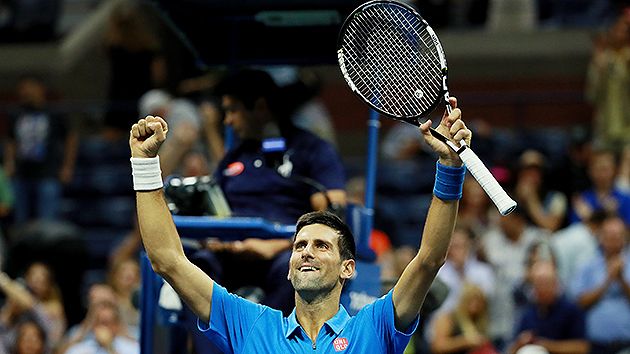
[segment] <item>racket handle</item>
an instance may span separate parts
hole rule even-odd
[[[500,212],[503,216],[507,215],[516,208],[517,204],[505,191],[476,154],[469,148],[464,148],[459,154],[461,159],[476,180],[485,191]]]

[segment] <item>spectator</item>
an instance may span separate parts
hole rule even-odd
[[[491,218],[493,214],[490,212],[492,205],[489,197],[477,181],[473,178],[468,178],[464,181],[463,192],[463,196],[459,206],[458,215],[461,225],[465,225],[471,229],[476,235],[482,235],[486,233],[495,226],[498,221]]]
[[[556,256],[558,274],[562,284],[567,286],[576,273],[582,266],[595,257],[598,251],[598,245],[597,236],[600,231],[601,223],[607,215],[603,212],[594,212],[590,218],[584,221],[572,224],[565,228],[554,233],[550,241],[553,252]]]
[[[496,287],[494,300],[490,305],[491,321],[491,332],[499,347],[511,338],[516,318],[516,307],[513,296],[514,290],[523,282],[526,272],[526,261],[530,247],[548,237],[545,231],[528,224],[522,210],[518,207],[515,211],[499,220],[499,228],[490,231],[481,237],[481,241],[483,254],[495,270],[497,287]]]
[[[494,272],[490,265],[476,259],[475,245],[476,239],[471,229],[464,227],[460,225],[455,228],[449,248],[446,261],[444,265],[438,273],[437,278],[441,280],[448,285],[449,291],[447,298],[439,309],[440,312],[453,310],[459,300],[462,287],[466,284],[470,284],[474,285],[480,289],[486,299],[491,299],[494,293],[495,283],[495,277]]]
[[[627,227],[619,216],[609,216],[602,222],[601,231],[599,236],[600,252],[578,272],[570,285],[570,292],[577,302],[586,312],[586,329],[587,337],[591,342],[593,353],[604,354],[612,354],[630,348],[630,255],[626,246],[628,234]]]
[[[135,338],[139,338],[139,329],[140,315],[138,309],[133,305],[132,300],[134,293],[140,288],[140,268],[138,262],[134,259],[125,259],[111,265],[108,274],[108,283],[113,290],[116,297],[116,302],[120,309],[120,317],[122,325],[126,325],[130,335]]]
[[[45,329],[49,343],[52,347],[61,339],[66,328],[66,320],[60,293],[53,276],[50,268],[44,264],[36,262],[29,266],[25,274],[25,284],[11,279],[4,273],[0,273],[0,288],[8,298],[0,311],[0,321],[8,333],[9,338],[14,335],[16,327],[23,319],[34,319]]]
[[[595,137],[597,142],[609,148],[616,147],[621,147],[630,142],[630,71],[628,65],[630,58],[630,8],[626,8],[616,20],[612,27],[595,41],[592,57],[588,68],[586,90],[587,97],[593,104],[595,109],[594,124]]]
[[[42,327],[35,321],[27,320],[19,323],[16,329],[16,337],[15,342],[12,346],[11,354],[45,354],[49,351],[46,333]]]
[[[487,354],[496,353],[489,339],[488,322],[488,303],[483,291],[477,286],[470,284],[464,284],[460,293],[456,307],[448,311],[438,314],[434,324],[434,337],[431,344],[431,349],[434,354],[461,353],[474,353],[478,352]]]
[[[78,343],[83,341],[89,337],[93,336],[92,329],[95,318],[95,315],[98,311],[98,307],[104,303],[118,306],[118,300],[113,290],[109,285],[101,283],[97,283],[90,286],[87,296],[87,310],[84,319],[79,323],[69,329],[56,351],[56,353],[64,353],[70,347]],[[121,329],[121,334],[126,335],[125,327]]]
[[[134,339],[127,337],[124,333],[124,324],[120,316],[120,310],[116,305],[106,302],[102,302],[95,309],[92,326],[90,328],[90,334],[79,342],[70,346],[64,353],[69,354],[98,353],[135,354],[140,353],[139,343]]]
[[[47,87],[41,79],[29,76],[20,79],[17,88],[18,98],[20,102],[20,109],[11,116],[8,132],[9,135],[4,150],[4,165],[6,174],[13,179],[14,192],[21,197],[15,199],[14,220],[17,224],[25,222],[32,217],[44,219],[56,219],[62,191],[62,184],[70,182],[73,176],[78,140],[78,135],[67,123],[64,117],[51,111],[48,106]]]
[[[565,195],[559,192],[549,189],[545,179],[545,160],[543,155],[539,152],[535,150],[527,150],[520,155],[515,189],[517,197],[520,200],[528,218],[534,225],[552,232],[557,230],[562,226],[565,221],[568,207]]]
[[[572,222],[588,219],[594,211],[601,210],[606,212],[619,214],[626,224],[630,224],[630,194],[624,192],[618,189],[615,185],[615,181],[617,174],[617,158],[613,151],[605,149],[601,149],[593,152],[589,161],[588,169],[589,175],[593,185],[591,189],[584,191],[574,198],[572,205],[573,211],[571,217]]]
[[[24,276],[26,286],[31,292],[34,297],[35,301],[41,304],[51,324],[51,330],[48,336],[50,343],[54,345],[61,339],[66,328],[67,324],[61,293],[52,270],[48,265],[39,262],[35,262],[28,267]]]
[[[510,349],[509,353],[514,353],[524,346],[531,344],[542,346],[551,354],[561,353],[580,354],[588,354],[589,344],[586,340],[584,315],[581,309],[575,304],[566,299],[561,292],[559,283],[554,264],[548,260],[536,261],[532,266],[530,274],[530,281],[533,291],[533,297],[524,312],[517,327],[517,336]]]

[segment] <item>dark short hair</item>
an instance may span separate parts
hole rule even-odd
[[[341,220],[337,215],[327,211],[315,211],[302,215],[297,221],[295,234],[294,236],[294,240],[301,229],[308,225],[319,224],[327,226],[334,230],[338,233],[339,237],[338,243],[342,260],[352,259],[356,259],[356,247],[354,237],[348,225]]]
[[[276,103],[279,90],[278,86],[267,72],[261,70],[247,69],[243,69],[229,74],[220,81],[215,88],[215,95],[220,96],[229,95],[241,101],[247,109],[253,109],[255,104],[258,99],[262,98],[266,99],[272,111],[276,107]]]

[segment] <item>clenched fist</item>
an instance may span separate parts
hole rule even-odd
[[[129,143],[131,150],[131,156],[138,158],[151,158],[156,157],[161,144],[165,141],[168,130],[168,126],[165,120],[158,116],[148,116],[145,118],[140,120],[131,127]]]

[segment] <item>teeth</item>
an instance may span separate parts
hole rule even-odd
[[[313,271],[318,270],[314,267],[310,267],[306,266],[305,267],[301,267],[300,270],[303,271]]]

